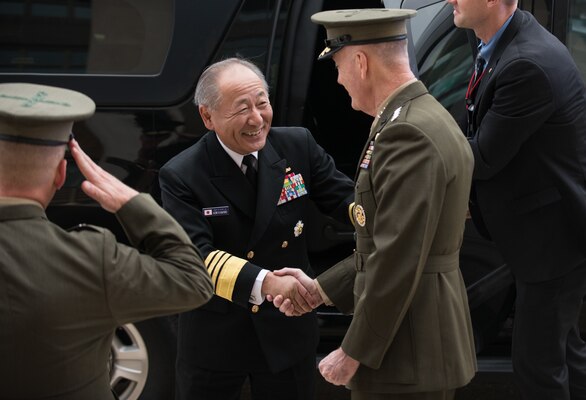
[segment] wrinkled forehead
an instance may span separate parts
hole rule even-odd
[[[221,71],[218,75],[217,79],[217,83],[220,87],[225,86],[238,86],[238,82],[247,85],[252,85],[256,84],[261,88],[265,89],[263,80],[253,71],[245,66],[238,64],[234,64],[227,67]]]
[[[235,103],[241,103],[251,101],[255,101],[258,99],[268,99],[268,95],[263,81],[252,71],[246,68],[239,68],[231,71],[227,68],[218,78],[218,86],[221,94],[222,102]]]

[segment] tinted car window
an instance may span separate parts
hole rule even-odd
[[[150,75],[159,73],[165,61],[170,43],[173,24],[173,0],[104,0],[48,1],[30,0],[17,2],[4,2],[0,8],[0,72],[9,72]]]
[[[280,58],[280,52],[285,32],[287,15],[291,6],[291,1],[259,2],[246,2],[238,14],[226,37],[226,41],[214,59],[219,60],[237,55],[253,61],[263,71],[271,89],[271,98],[274,98]]]
[[[429,91],[456,119],[465,118],[464,111],[464,95],[472,69],[470,44],[469,43],[465,31],[460,29],[452,29],[447,35],[442,38],[425,59],[419,67],[420,79],[427,87]]]
[[[519,0],[519,8],[531,12],[541,25],[545,27],[547,30],[551,31],[553,30],[553,26],[552,22],[554,21],[552,13],[552,4],[551,0]],[[557,23],[562,21],[556,20]]]
[[[569,22],[567,30],[567,45],[582,73],[583,77],[586,77],[586,1],[582,0],[570,0],[570,7]]]
[[[206,1],[178,0],[42,0],[3,1],[0,7],[0,80],[7,82],[27,82],[53,85],[78,90],[90,96],[99,107],[169,107],[188,100],[197,78],[216,54],[242,5],[242,0],[215,0],[211,3]]]

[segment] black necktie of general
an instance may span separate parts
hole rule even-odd
[[[251,154],[249,154],[243,157],[243,164],[247,166],[246,170],[245,175],[253,187],[254,188],[256,188],[257,178],[257,172],[256,167],[257,161],[255,157]]]

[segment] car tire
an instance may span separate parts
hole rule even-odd
[[[174,395],[174,367],[176,351],[176,337],[169,318],[164,317],[147,320],[134,324],[128,324],[117,328],[112,344],[111,351],[110,372],[112,389],[116,393],[120,400],[149,400],[172,399]]]

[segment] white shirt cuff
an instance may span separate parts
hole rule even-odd
[[[256,305],[260,305],[264,302],[265,298],[262,294],[261,287],[262,289],[262,284],[266,275],[269,271],[265,269],[262,269],[257,276],[250,295],[249,302]]]

